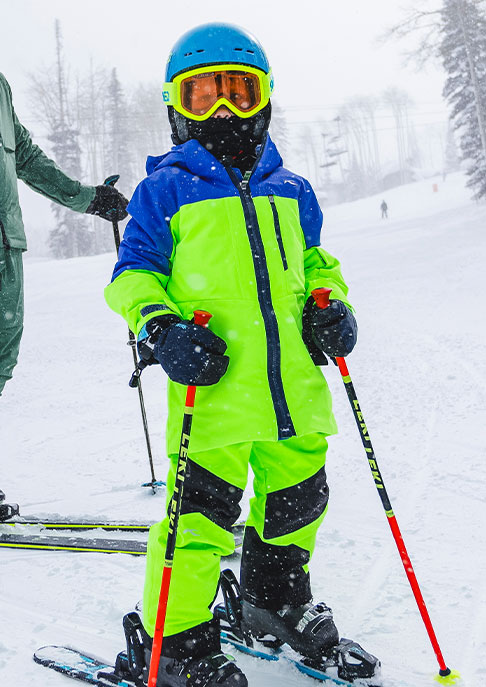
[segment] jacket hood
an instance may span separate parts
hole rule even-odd
[[[167,167],[176,167],[189,172],[202,178],[212,178],[226,172],[222,163],[207,150],[194,138],[185,143],[175,146],[168,152],[159,156],[148,156],[146,164],[147,176]],[[252,176],[255,180],[264,178],[283,165],[282,159],[275,145],[268,134],[264,142],[257,148],[258,158]]]

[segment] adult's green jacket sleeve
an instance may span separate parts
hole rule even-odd
[[[28,131],[20,122],[12,106],[12,112],[14,127],[16,148],[15,152],[17,177],[26,183],[29,187],[56,202],[78,212],[85,212],[95,195],[95,187],[82,185],[79,181],[75,181],[58,168],[55,162],[44,154],[42,150],[32,141]]]
[[[95,195],[95,187],[86,186],[72,179],[59,169],[53,160],[47,157],[38,146],[33,143],[27,129],[19,122],[13,106],[10,86],[4,76],[0,72],[0,228],[4,245],[14,249],[26,250],[27,246],[19,201],[17,177],[21,179],[29,186],[49,199],[76,211],[85,212]]]

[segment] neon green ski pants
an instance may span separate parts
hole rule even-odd
[[[327,510],[328,492],[324,468],[328,441],[324,434],[316,433],[277,442],[257,442],[236,444],[190,455],[184,488],[182,508],[179,523],[164,635],[171,636],[212,619],[210,608],[216,594],[220,572],[220,557],[233,554],[235,546],[230,526],[238,519],[241,511],[238,505],[246,485],[249,464],[254,474],[254,496],[251,500],[242,560],[242,591],[245,598],[261,603],[284,605],[286,595],[293,601],[303,593],[302,604],[310,599],[307,564],[314,550],[316,534]],[[144,627],[153,637],[167,540],[168,518],[150,528],[143,607]],[[177,455],[171,455],[167,491],[169,499],[174,487]],[[302,577],[301,592],[288,580]],[[275,558],[275,572],[264,560]],[[254,539],[246,546],[249,532]]]

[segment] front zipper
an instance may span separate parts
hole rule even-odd
[[[285,396],[281,372],[281,347],[277,320],[272,304],[270,285],[270,281],[263,243],[258,222],[256,210],[249,186],[250,172],[245,173],[244,178],[240,181],[232,168],[228,165],[226,169],[233,183],[238,190],[243,209],[246,227],[252,255],[256,279],[258,300],[264,323],[267,341],[267,373],[270,391],[276,416],[279,440],[289,438],[296,435]]]
[[[274,197],[271,193],[268,197],[271,207],[273,216],[275,232],[277,241],[279,248],[283,266],[284,270],[288,270],[288,265],[284,247],[282,238],[280,225],[278,212],[276,206]]]

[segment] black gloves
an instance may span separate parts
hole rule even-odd
[[[340,300],[330,300],[329,306],[324,309],[319,308],[314,304],[312,308],[310,318],[312,334],[315,345],[324,353],[332,357],[343,357],[349,354],[353,349],[356,343],[357,337],[357,324],[353,314]]]
[[[128,200],[116,189],[112,186],[108,185],[100,185],[96,187],[96,193],[94,198],[86,210],[85,213],[96,215],[109,221],[118,221],[123,219],[128,215],[126,208],[128,204]]]
[[[175,315],[170,314],[156,317],[146,322],[139,335],[137,347],[142,361],[147,364],[159,363],[172,381],[185,385],[208,386],[217,383],[226,372],[229,362],[229,357],[224,355],[227,347],[224,341],[207,328],[179,318]]]
[[[352,351],[357,339],[357,323],[351,311],[340,300],[330,300],[330,305],[324,309],[318,308],[311,296],[304,307],[303,320],[303,339],[315,364],[320,365],[327,365],[326,354],[331,357],[344,357]]]

